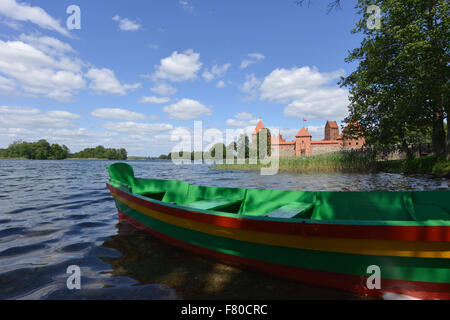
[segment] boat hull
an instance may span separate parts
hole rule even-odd
[[[194,252],[249,269],[258,270],[276,276],[321,286],[336,288],[366,296],[381,297],[388,292],[423,299],[450,299],[449,239],[446,227],[426,227],[354,225],[304,222],[300,223],[273,221],[269,219],[245,218],[241,216],[210,214],[145,198],[108,185],[119,212],[119,218],[137,227],[148,231],[162,240]],[[381,272],[381,288],[370,289],[371,275],[367,267],[377,265]]]

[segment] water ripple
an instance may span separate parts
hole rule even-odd
[[[122,299],[237,298],[232,294],[241,294],[255,299],[268,298],[263,292],[277,292],[277,298],[299,298],[313,296],[320,298],[355,298],[338,291],[320,289],[241,270],[197,257],[169,246],[131,227],[118,223],[115,205],[105,186],[108,177],[107,170],[110,161],[40,161],[0,160],[0,299]],[[206,165],[191,165],[174,166],[171,162],[159,161],[135,162],[133,164],[137,176],[181,180],[199,185],[296,190],[413,190],[448,189],[448,180],[431,179],[393,174],[291,174],[281,173],[276,176],[260,176],[258,172],[217,171]],[[70,264],[81,266],[83,290],[66,290],[67,268]],[[211,279],[225,281],[219,291],[214,291],[215,283],[210,284]]]

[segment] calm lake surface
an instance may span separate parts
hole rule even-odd
[[[359,299],[363,298],[339,291],[311,286],[275,278],[254,272],[246,271],[197,256],[163,243],[145,232],[139,231],[125,224],[119,224],[114,202],[105,186],[108,177],[107,167],[113,161],[34,161],[0,160],[0,299]],[[167,161],[132,161],[136,176],[166,179],[177,179],[200,185],[252,188],[323,191],[392,190],[422,190],[449,189],[449,180],[410,177],[396,174],[280,174],[274,176],[260,176],[259,172],[233,171],[220,171],[206,165],[189,165],[177,166]],[[68,290],[66,284],[68,278],[67,269],[71,264],[81,267],[81,290]]]

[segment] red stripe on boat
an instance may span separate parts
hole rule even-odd
[[[124,192],[108,184],[108,188],[117,195],[146,208],[170,215],[217,226],[239,229],[273,233],[320,237],[359,239],[396,240],[405,241],[450,241],[450,227],[446,226],[396,226],[374,225],[343,225],[339,224],[299,223],[256,220],[221,216],[217,215],[201,213],[184,209],[171,207],[161,204],[145,200]]]
[[[435,299],[446,300],[450,299],[450,284],[446,283],[419,282],[413,281],[390,279],[381,279],[383,290],[369,290],[366,286],[367,277],[313,270],[280,265],[227,254],[187,243],[168,236],[152,229],[142,224],[119,211],[119,220],[127,222],[140,229],[146,230],[158,238],[171,244],[194,252],[203,255],[236,265],[243,268],[261,271],[278,277],[290,279],[325,287],[330,287],[352,292],[365,296],[380,297],[387,292],[404,295],[421,299]]]

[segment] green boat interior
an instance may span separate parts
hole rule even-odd
[[[450,191],[413,191],[391,192],[386,191],[372,192],[324,192],[269,190],[199,186],[176,180],[164,180],[135,178],[132,166],[124,163],[117,163],[109,166],[110,184],[121,189],[152,199],[192,209],[230,213],[239,215],[278,218],[294,218],[318,220],[365,220],[388,221],[424,221],[439,220],[450,221]]]

